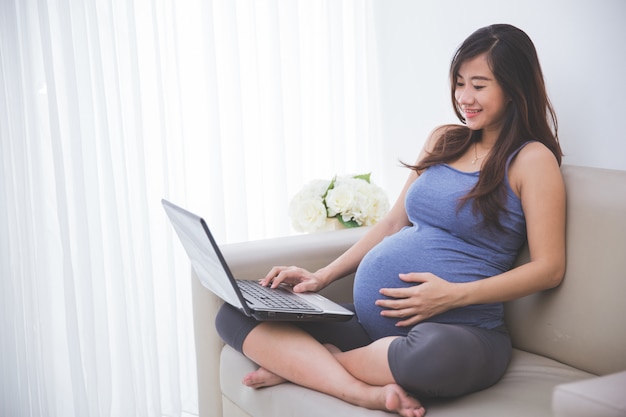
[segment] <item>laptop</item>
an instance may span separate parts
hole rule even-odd
[[[162,198],[162,204],[190,260],[196,274],[203,285],[224,301],[240,310],[246,315],[260,321],[348,321],[355,313],[316,293],[294,293],[288,285],[282,285],[275,289],[261,286],[257,280],[241,280],[235,279],[205,221],[200,217]]]

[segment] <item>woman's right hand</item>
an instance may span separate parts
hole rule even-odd
[[[270,271],[265,278],[260,280],[260,284],[264,286],[268,286],[272,288],[276,288],[282,284],[293,286],[294,292],[316,292],[324,288],[327,284],[321,277],[319,274],[310,272],[302,268],[291,266],[275,266]]]

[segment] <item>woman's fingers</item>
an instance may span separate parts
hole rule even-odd
[[[265,278],[260,281],[261,285],[268,286],[275,288],[283,283],[291,285],[295,285],[303,281],[308,273],[306,270],[293,266],[277,266],[272,268]]]

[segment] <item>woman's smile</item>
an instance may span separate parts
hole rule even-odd
[[[469,119],[476,117],[482,110],[468,109],[463,109],[463,113],[464,112],[466,118]]]

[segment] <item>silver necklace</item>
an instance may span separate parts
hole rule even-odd
[[[487,154],[488,156],[489,152],[487,152],[482,155],[478,156],[477,151],[477,145],[475,141],[474,143],[474,158],[471,162],[472,165],[474,165],[478,160],[484,158]]]

